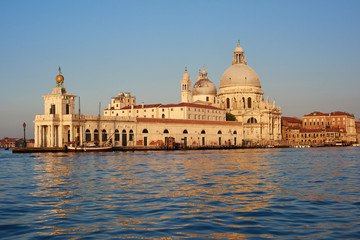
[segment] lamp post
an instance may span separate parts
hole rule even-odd
[[[26,148],[26,138],[25,134],[26,124],[24,121],[23,125],[24,131],[24,136],[23,147]]]

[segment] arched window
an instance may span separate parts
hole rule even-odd
[[[188,131],[185,129],[183,132],[183,134],[188,134]]]
[[[237,132],[236,129],[233,133],[234,135],[238,133]]]
[[[105,129],[103,129],[102,132],[102,141],[107,141],[107,133]]]
[[[201,134],[206,134],[205,130],[203,130],[202,129]]]
[[[257,123],[257,120],[253,117],[252,117],[248,119],[247,123]]]
[[[99,141],[99,134],[97,129],[95,129],[94,132],[94,141]]]
[[[169,132],[166,128],[163,132],[164,134],[168,134]]]
[[[117,128],[115,131],[115,141],[119,141],[120,140],[120,136],[119,131]]]
[[[127,146],[127,134],[125,129],[123,130],[122,131],[122,146]]]
[[[245,106],[245,98],[243,96],[242,100],[243,104],[243,108],[245,108],[246,104]]]
[[[218,134],[222,134],[222,131],[220,130],[219,129]]]
[[[148,133],[148,131],[149,130],[145,129],[141,132],[144,133]]]
[[[85,140],[89,142],[90,140],[91,142],[91,133],[89,129],[86,129],[85,134]]]
[[[248,100],[248,108],[251,108],[252,103],[251,102],[251,97],[249,97]]]
[[[162,114],[162,118],[165,118],[165,114]]]
[[[133,141],[134,139],[134,135],[133,130],[130,130],[129,133],[129,141]]]
[[[226,100],[226,108],[230,108],[230,99],[228,97]]]

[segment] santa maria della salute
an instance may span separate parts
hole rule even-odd
[[[210,79],[204,65],[199,73],[193,86],[186,68],[180,84],[181,103],[173,104],[136,104],[136,98],[129,93],[120,92],[117,97],[112,97],[111,102],[101,115],[87,115],[77,114],[75,108],[75,95],[69,94],[64,86],[64,78],[59,67],[59,74],[56,78],[57,85],[50,94],[44,96],[45,105],[44,114],[35,116],[35,147],[56,147],[75,146],[79,148],[86,145],[109,146],[123,148],[156,148],[180,146],[185,147],[210,147],[255,145],[260,146],[273,145],[279,143],[282,138],[281,133],[281,108],[270,102],[268,98],[264,100],[259,78],[257,74],[247,63],[243,49],[239,42],[234,51],[231,65],[221,76],[219,90]],[[235,117],[234,121],[227,121],[227,115]]]

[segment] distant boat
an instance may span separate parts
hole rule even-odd
[[[358,143],[356,144],[352,144],[352,146],[356,147],[360,147],[360,144]]]
[[[308,145],[297,145],[293,147],[297,148],[309,148],[312,146]]]

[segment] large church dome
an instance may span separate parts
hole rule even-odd
[[[235,49],[232,64],[232,66],[227,69],[222,76],[220,82],[220,88],[228,87],[243,86],[248,86],[261,87],[259,77],[253,69],[247,65],[246,59],[244,55],[243,49],[241,47],[238,41],[238,45]]]
[[[220,83],[220,88],[226,87],[239,86],[252,86],[261,87],[258,75],[256,73],[252,68],[244,64],[234,64],[225,71],[221,78]]]

